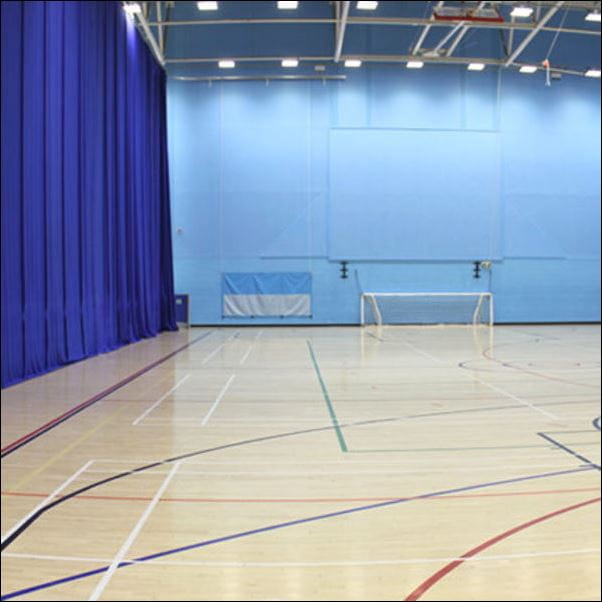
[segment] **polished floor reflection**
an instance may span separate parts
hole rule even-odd
[[[379,331],[354,327],[198,328],[165,334],[6,389],[2,393],[2,599],[67,600],[600,600],[600,325],[524,325],[487,327],[390,327]]]

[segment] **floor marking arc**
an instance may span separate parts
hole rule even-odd
[[[332,426],[317,427],[264,436],[238,441],[200,450],[190,452],[135,468],[131,470],[127,470],[80,488],[40,509],[32,516],[14,533],[3,542],[0,547],[2,551],[9,545],[24,531],[50,509],[80,494],[107,483],[166,464],[218,451],[259,443],[307,434],[324,432],[328,430],[387,423],[402,420],[406,418],[393,417],[395,418],[379,418],[339,425],[338,423]]]
[[[281,529],[371,510],[393,506],[412,501],[467,491],[538,479],[590,471],[592,467],[581,467],[573,469],[512,478],[428,493],[412,497],[380,502],[293,520],[235,533],[143,556],[127,561],[122,561],[115,569],[123,568],[151,560],[209,546]],[[110,569],[108,565],[91,570],[57,579],[11,592],[2,596],[0,600],[7,600],[38,591],[103,573]]]
[[[598,497],[560,509],[519,525],[492,538],[463,554],[460,558],[449,563],[426,580],[405,598],[406,601],[416,601],[429,589],[449,573],[466,561],[482,551],[511,536],[520,531],[560,515],[600,501],[601,497]]]
[[[19,521],[2,536],[1,541],[3,547],[5,542],[23,526],[27,523],[28,520],[55,498],[57,497],[59,493],[77,479],[95,460],[90,460],[82,466],[51,493],[37,506],[28,514],[24,518]]]

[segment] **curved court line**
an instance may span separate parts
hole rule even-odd
[[[512,365],[497,359],[488,354],[493,350],[492,346],[485,348],[482,352],[482,356],[489,360],[497,363],[507,368],[518,371],[545,379],[588,388],[599,389],[598,386],[585,383],[581,383],[551,376],[538,372],[515,366]],[[517,345],[521,343],[509,343],[508,344],[496,346],[499,347],[497,348]]]
[[[517,526],[502,533],[488,540],[476,547],[463,554],[460,558],[446,565],[427,579],[404,599],[407,601],[416,601],[429,589],[444,577],[467,560],[473,556],[520,531],[565,513],[600,501],[602,498],[598,497],[557,510]]]
[[[9,537],[4,540],[0,546],[0,550],[4,550],[8,546],[28,528],[50,509],[75,497],[80,494],[107,483],[166,464],[204,454],[247,445],[307,434],[327,431],[336,428],[332,425],[282,433],[244,440],[192,452],[148,464],[128,471],[124,471],[85,486],[57,499],[43,507],[33,514]],[[523,404],[514,406],[502,406],[494,408],[476,408],[472,410],[458,410],[429,413],[422,415],[412,415],[401,417],[374,419],[343,424],[339,424],[340,428],[372,425],[430,416],[472,412],[489,411],[493,409],[516,408],[524,408]]]
[[[126,561],[122,561],[113,569],[115,570],[163,557],[251,536],[295,526],[386,507],[398,505],[407,502],[479,489],[538,479],[592,470],[588,467],[525,476],[483,483],[428,493],[408,498],[403,498],[355,507],[343,510],[326,513],[265,526],[245,531],[235,533],[147,555]],[[7,600],[38,591],[103,573],[109,570],[109,565],[32,586],[3,595],[0,600]]]
[[[137,378],[184,350],[212,334],[213,330],[203,334],[165,356],[129,375],[115,384],[93,396],[31,432],[4,447],[0,452],[0,457],[3,458],[13,452],[27,444],[56,427],[94,404],[115,391],[130,383]]]

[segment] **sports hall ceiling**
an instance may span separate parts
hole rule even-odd
[[[600,70],[600,2],[585,1],[491,2],[454,2],[386,1],[367,3],[372,8],[364,8],[360,2],[300,0],[295,8],[282,8],[277,1],[247,1],[208,2],[182,1],[138,2],[139,10],[132,18],[170,77],[202,79],[341,78],[352,71],[344,62],[352,58],[365,64],[380,63],[399,68],[406,67],[409,61],[421,61],[425,69],[433,68],[431,64],[458,65],[465,69],[469,63],[480,63],[486,68],[518,69],[525,65],[532,65],[553,77],[590,75]],[[529,16],[512,15],[517,6],[533,10]],[[296,59],[298,64],[292,67],[282,67],[282,59]],[[234,61],[234,67],[220,68],[218,62],[223,59]]]

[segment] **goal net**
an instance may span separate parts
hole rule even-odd
[[[493,301],[492,294],[488,292],[469,293],[390,293],[364,292],[361,296],[360,318],[362,325],[421,325],[426,324],[493,325]]]

